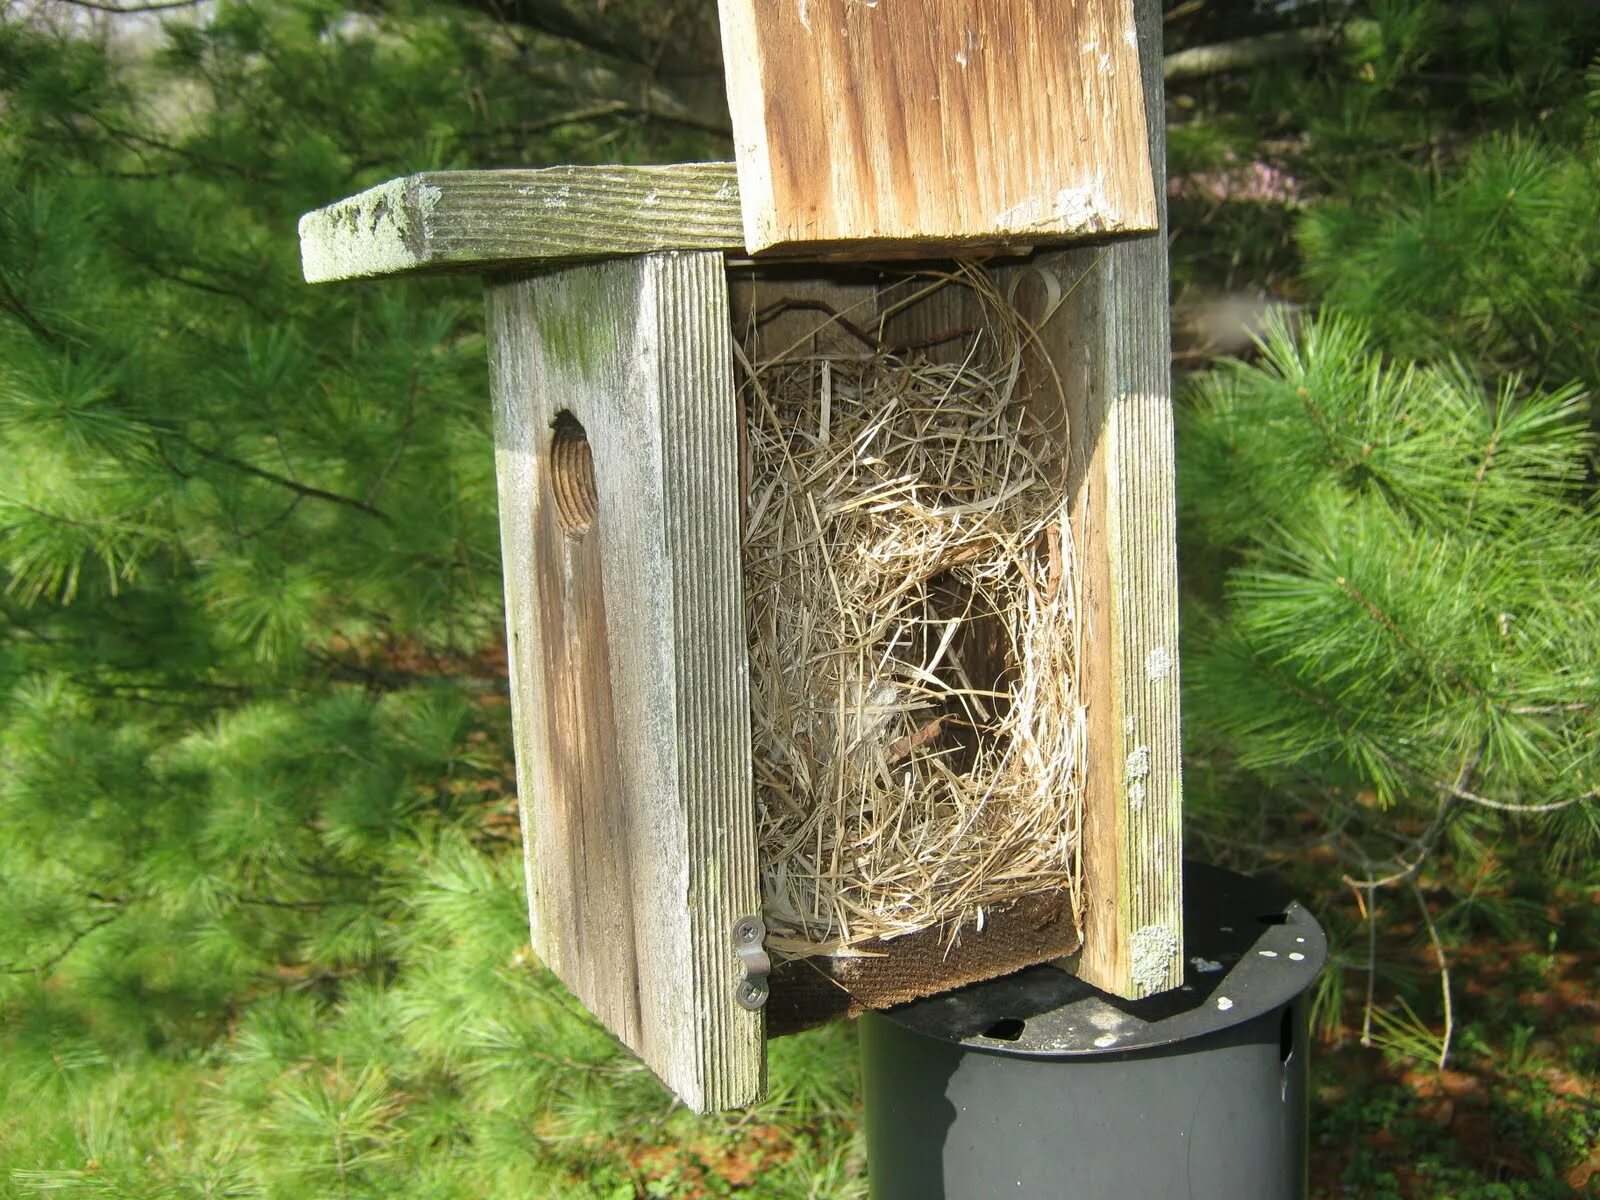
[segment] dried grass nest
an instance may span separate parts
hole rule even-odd
[[[1076,914],[1085,720],[1077,681],[1079,590],[1062,477],[1064,406],[1054,383],[1054,429],[1042,437],[1036,399],[1028,401],[1023,362],[1033,333],[979,272],[929,280],[922,286],[971,288],[984,317],[958,347],[941,344],[938,359],[885,347],[881,329],[861,335],[859,352],[815,337],[766,359],[756,356],[759,325],[742,330],[740,386],[749,435],[744,558],[762,890],[771,947],[788,956],[849,953],[864,942],[937,928],[952,941],[967,927],[982,929],[987,909],[1023,895],[1064,888]]]

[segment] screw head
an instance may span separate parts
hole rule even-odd
[[[769,988],[765,979],[746,979],[739,984],[736,994],[737,1002],[748,1011],[756,1011],[763,1007],[769,995]]]

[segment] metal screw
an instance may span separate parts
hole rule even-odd
[[[771,960],[763,945],[766,929],[760,915],[748,915],[736,919],[732,930],[735,947],[745,970],[745,977],[736,987],[736,1000],[745,1010],[756,1011],[763,1007],[769,996],[769,987],[767,976],[771,969]]]
[[[766,1002],[770,989],[765,979],[745,979],[738,987],[736,997],[739,1004],[748,1011],[758,1011]]]

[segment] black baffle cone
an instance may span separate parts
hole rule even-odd
[[[1305,994],[1327,958],[1324,933],[1309,912],[1270,885],[1213,867],[1187,863],[1184,888],[1186,974],[1181,988],[1139,1001],[1119,1000],[1047,965],[862,1018],[861,1038],[871,1196],[876,1200],[1298,1200],[1306,1194],[1308,1058]]]

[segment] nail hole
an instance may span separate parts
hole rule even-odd
[[[571,412],[563,411],[555,417],[550,454],[550,475],[558,522],[568,536],[578,536],[591,528],[597,515],[598,503],[592,454],[584,427]]]
[[[1004,1018],[997,1021],[984,1031],[984,1036],[993,1040],[1016,1041],[1021,1037],[1026,1027],[1025,1021],[1017,1018]]]

